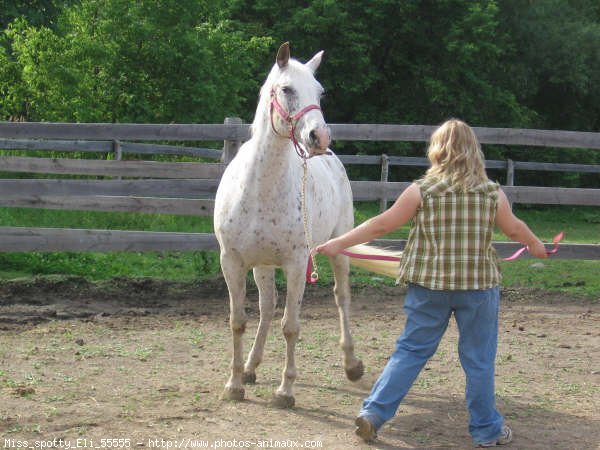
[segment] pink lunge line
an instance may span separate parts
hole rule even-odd
[[[371,260],[390,261],[399,262],[401,257],[396,257],[384,255],[373,255],[353,253],[346,250],[344,250],[340,253],[351,258]],[[559,243],[564,237],[564,232],[562,231],[553,238],[554,248],[546,253],[548,256],[557,252],[559,248]],[[311,258],[309,257],[306,274],[307,283],[316,283],[317,278],[313,277],[312,264]],[[527,249],[526,245],[518,250],[512,256],[502,259],[505,261],[511,261],[516,259],[522,255]]]

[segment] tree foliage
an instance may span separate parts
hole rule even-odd
[[[494,1],[478,0],[471,1],[447,0],[408,2],[381,0],[373,2],[316,0],[297,7],[271,0],[251,1],[237,0],[232,3],[232,16],[243,26],[249,26],[253,32],[264,32],[278,40],[290,40],[301,54],[325,47],[327,62],[323,66],[321,77],[328,89],[328,102],[336,106],[327,112],[335,121],[350,122],[438,123],[449,116],[469,117],[470,122],[476,124],[494,123],[499,126],[527,125],[535,114],[526,107],[519,104],[502,72],[508,38],[498,21],[498,8]]]
[[[60,14],[61,10],[76,0],[0,0],[0,29],[4,29],[14,20],[18,18],[25,18],[31,25],[38,26],[43,25],[52,27],[55,23],[56,17]]]
[[[420,0],[401,3],[393,0],[306,0],[298,3],[285,0],[52,0],[1,2],[0,19],[0,114],[3,119],[22,117],[27,120],[151,122],[220,122],[229,114],[251,119],[259,86],[273,61],[277,45],[290,40],[294,56],[307,60],[319,49],[327,51],[318,76],[328,90],[324,106],[331,122],[423,123],[436,124],[453,115],[479,126],[554,128],[593,131],[600,131],[600,7],[597,0]]]
[[[528,2],[526,8],[521,0],[501,0],[501,21],[510,32],[512,38],[507,49],[512,64],[506,66],[508,76],[517,82],[512,86],[520,103],[536,111],[539,118],[536,123],[539,127],[558,129],[600,131],[600,2],[584,0],[539,0]]]
[[[127,0],[83,0],[78,4],[64,9],[54,30],[46,26],[34,27],[21,18],[12,23],[6,31],[12,54],[0,56],[11,70],[6,75],[2,91],[13,110],[11,115],[25,117],[32,120],[92,122],[209,122],[216,117],[235,114],[244,108],[245,96],[257,89],[254,78],[256,55],[265,51],[270,39],[266,37],[249,38],[232,29],[227,21],[219,15],[220,1],[202,2],[187,0],[162,0],[158,2],[131,2]],[[6,85],[14,82],[20,76],[20,91],[11,92]]]
[[[317,49],[325,49],[325,60],[320,69],[319,77],[327,89],[325,109],[329,121],[344,123],[389,123],[436,124],[452,116],[459,117],[476,126],[566,129],[600,132],[600,4],[595,0],[426,0],[399,2],[392,0],[358,1],[308,0],[300,3],[275,0],[230,0],[228,13],[238,29],[252,34],[271,36],[276,42],[291,40],[294,54],[309,58]],[[487,158],[590,163],[600,163],[600,155],[596,150],[564,151],[541,148],[486,146]],[[336,149],[377,153],[422,155],[423,145],[383,143],[336,143]],[[554,183],[560,178],[562,184],[597,186],[589,174],[527,174],[527,181],[535,184]],[[408,180],[414,175],[408,167],[400,176]]]

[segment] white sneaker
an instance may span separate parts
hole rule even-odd
[[[513,439],[513,434],[511,428],[505,425],[502,430],[502,434],[494,440],[489,442],[481,443],[477,446],[480,448],[491,447],[498,445],[504,445],[510,443]]]

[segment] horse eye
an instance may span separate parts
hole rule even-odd
[[[285,95],[289,95],[293,93],[293,89],[291,87],[287,86],[283,86],[281,89],[282,91]]]

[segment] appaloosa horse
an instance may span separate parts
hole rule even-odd
[[[278,300],[274,278],[275,267],[281,267],[286,275],[287,291],[282,327],[286,343],[286,358],[281,383],[274,396],[274,405],[282,407],[294,406],[293,384],[296,378],[295,348],[300,329],[299,316],[306,281],[305,276],[309,254],[308,242],[319,243],[353,228],[353,208],[351,188],[343,165],[328,148],[330,137],[319,103],[324,90],[313,75],[320,63],[323,51],[304,64],[290,58],[289,46],[286,42],[279,49],[274,65],[261,89],[259,101],[252,127],[252,137],[241,148],[224,173],[216,195],[214,214],[215,233],[220,245],[221,267],[229,290],[230,302],[230,325],[233,337],[233,356],[230,375],[222,398],[236,400],[244,399],[243,383],[253,383],[256,379],[255,369],[262,360],[265,342]],[[330,259],[335,277],[334,295],[340,318],[344,368],[349,379],[356,380],[363,375],[363,364],[355,355],[349,328],[349,312],[350,298],[348,257],[340,255]],[[246,292],[246,276],[251,267],[259,292],[260,320],[253,347],[244,366],[242,340],[247,320],[244,307]]]

